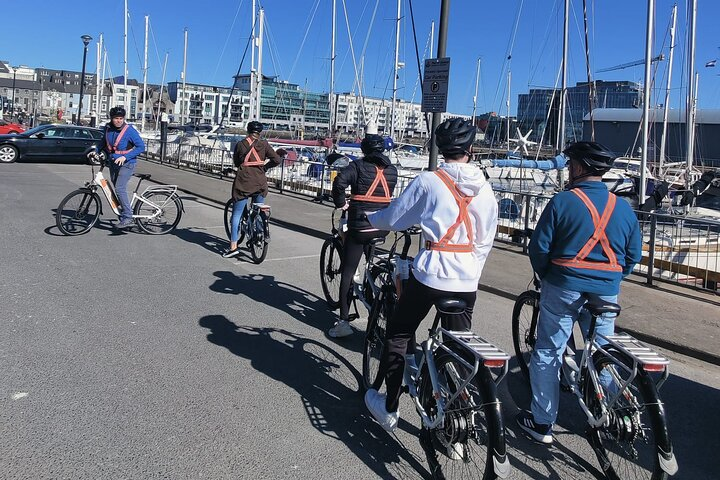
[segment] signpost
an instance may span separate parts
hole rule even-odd
[[[447,111],[447,98],[449,78],[450,62],[450,58],[425,59],[425,65],[423,83],[421,112],[441,113]]]

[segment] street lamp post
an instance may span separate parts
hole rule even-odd
[[[13,67],[13,73],[12,94],[12,106],[11,115],[13,119],[14,122],[15,120],[15,100],[16,80],[16,76],[17,68],[19,67]]]
[[[88,45],[92,38],[91,36],[87,35],[82,35],[81,38],[83,42],[84,46],[82,68],[81,74],[80,89],[78,108],[77,125],[81,125],[81,121],[83,96],[85,74],[87,51],[88,53]]]

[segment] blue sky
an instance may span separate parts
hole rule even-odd
[[[471,113],[477,57],[482,59],[478,112],[505,111],[505,87],[508,64],[507,57],[516,20],[518,25],[512,48],[512,111],[518,95],[532,87],[555,85],[561,58],[562,0],[451,0],[447,54],[451,59],[449,110],[456,113]],[[204,2],[185,0],[129,0],[131,30],[128,35],[129,76],[142,80],[144,16],[150,15],[149,82],[160,83],[165,52],[169,52],[166,81],[181,79],[184,27],[189,30],[187,81],[228,86],[239,64],[250,30],[251,0],[213,0]],[[3,18],[19,20],[3,22],[0,58],[14,64],[81,70],[83,33],[97,38],[104,33],[112,75],[122,75],[123,0],[107,0],[51,2],[44,0],[29,6],[21,1],[3,4]],[[317,91],[328,91],[329,79],[331,0],[263,0],[269,35],[265,48],[263,71]],[[345,0],[357,61],[367,37],[364,65],[364,90],[367,95],[391,98],[396,1],[392,0]],[[591,20],[591,66],[596,70],[642,59],[645,47],[646,2],[641,0],[589,0]],[[699,104],[701,108],[720,108],[720,61],[716,68],[704,68],[706,62],[720,57],[720,37],[717,26],[720,15],[720,1],[698,0],[697,68],[700,73]],[[408,2],[404,0],[400,60],[406,64],[399,77],[399,97],[419,101],[420,95]],[[354,87],[354,68],[351,60],[343,0],[338,0],[336,91],[348,91]],[[582,0],[572,0],[569,76],[570,85],[586,79],[582,28]],[[681,89],[685,88],[685,2],[679,4],[678,39],[673,70],[673,109],[681,106]],[[413,0],[420,57],[426,54],[431,21],[439,19],[440,1]],[[655,54],[667,43],[666,32],[673,0],[657,0]],[[593,76],[597,79],[643,81],[643,65]],[[88,57],[88,70],[95,70],[95,49],[92,43]],[[656,81],[664,86],[667,62],[662,62]],[[249,57],[241,70],[248,71]],[[377,5],[373,24],[370,20]]]

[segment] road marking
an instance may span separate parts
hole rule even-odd
[[[28,396],[28,393],[26,392],[18,392],[16,393],[15,393],[11,396],[12,400],[18,400],[27,396]]]
[[[274,258],[265,260],[265,263],[275,261],[281,261],[292,260],[301,259],[312,258],[316,258],[320,257],[320,254],[312,254],[314,255],[293,256],[292,257]]]

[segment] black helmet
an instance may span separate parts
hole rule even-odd
[[[112,120],[112,118],[121,117],[126,117],[126,110],[121,106],[118,106],[111,108],[109,112],[109,116]]]
[[[617,155],[599,143],[593,142],[581,141],[569,145],[563,152],[569,159],[578,161],[585,165],[590,170],[594,173],[604,173],[611,168]]]
[[[257,133],[259,133],[263,131],[263,124],[257,121],[250,121],[247,125],[246,129],[248,134]]]
[[[454,118],[443,121],[435,130],[435,142],[440,152],[444,154],[454,155],[468,152],[475,138],[477,129],[470,120],[465,120],[461,118]]]
[[[385,149],[385,141],[382,136],[374,134],[367,134],[361,143],[361,148],[362,152],[366,155],[373,153],[382,153]]]

